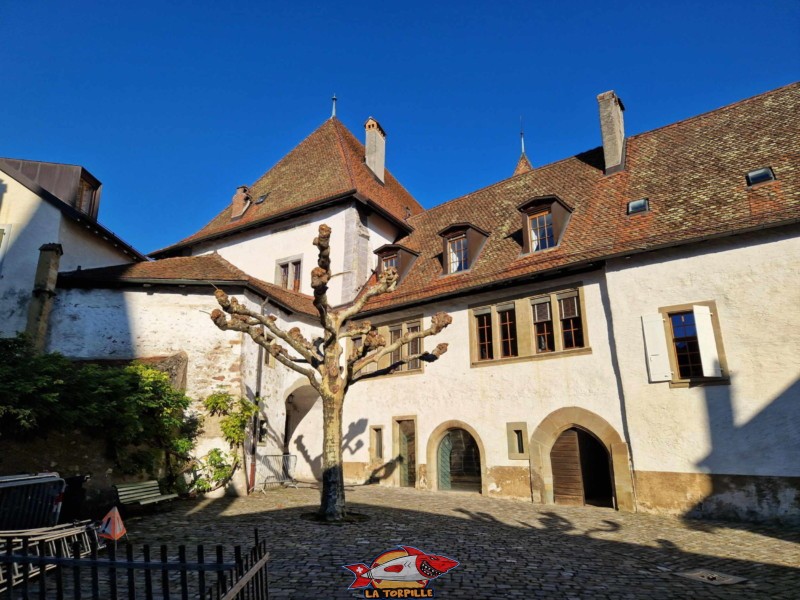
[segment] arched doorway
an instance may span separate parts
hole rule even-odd
[[[592,434],[577,427],[571,427],[562,432],[556,440],[550,452],[550,457],[553,475],[553,491],[555,504],[580,505],[588,504],[596,506],[613,507],[613,489],[609,454],[603,445]]]
[[[447,431],[440,441],[437,453],[437,463],[438,489],[443,490],[481,492],[481,466],[480,451],[477,443],[470,433],[460,428],[455,428]]]
[[[632,472],[628,445],[613,426],[597,414],[579,407],[563,407],[552,412],[543,419],[533,433],[530,440],[529,453],[532,499],[535,503],[546,504],[555,504],[553,464],[551,453],[556,442],[565,431],[571,429],[579,430],[590,434],[594,441],[601,445],[610,458],[610,475],[612,487],[611,492],[615,507],[621,510],[634,511],[635,507]],[[588,454],[599,455],[590,446]]]

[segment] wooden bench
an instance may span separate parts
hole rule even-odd
[[[119,484],[114,486],[117,493],[119,504],[123,506],[128,505],[138,505],[143,506],[173,499],[178,497],[178,494],[162,494],[156,480],[142,482]]]

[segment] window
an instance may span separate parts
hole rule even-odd
[[[531,251],[535,252],[547,249],[556,246],[555,242],[551,210],[534,214],[529,217]]]
[[[582,288],[557,290],[530,298],[523,298],[501,302],[492,306],[479,306],[472,309],[471,339],[473,363],[512,359],[554,356],[567,352],[578,353],[591,351],[587,346],[585,317],[582,313]]]
[[[523,244],[522,252],[525,254],[538,252],[557,247],[561,241],[571,215],[572,209],[556,196],[543,196],[528,200],[516,207],[522,214]]]
[[[475,264],[482,249],[490,233],[470,223],[461,222],[451,224],[437,234],[442,237],[443,243],[442,257],[443,275],[458,273],[469,270]]]
[[[647,197],[642,199],[634,200],[627,203],[627,214],[630,215],[650,211],[649,200]]]
[[[455,273],[469,268],[467,249],[468,250],[466,235],[462,235],[448,240],[448,273]]]
[[[384,459],[383,440],[383,427],[379,426],[372,426],[370,432],[370,451],[372,462],[382,461]]]
[[[290,259],[288,260],[279,262],[277,266],[277,273],[276,280],[277,284],[284,288],[299,292],[301,285],[302,261],[298,259]]]
[[[647,359],[648,374],[650,382],[669,381],[675,384],[705,383],[723,380],[727,382],[727,368],[715,303],[710,301],[694,304],[661,308],[658,314],[642,316],[642,320]]]
[[[391,254],[393,255],[386,256],[382,258],[382,272],[390,268],[398,268],[398,258],[396,254]]]
[[[371,363],[360,372],[369,373],[388,368],[392,365],[412,355],[424,353],[422,338],[416,338],[385,356],[378,363]],[[421,319],[376,327],[377,331],[386,339],[388,345],[399,340],[404,334],[421,332]],[[395,367],[393,373],[423,371],[423,360],[415,359]],[[363,343],[362,336],[352,338],[353,347],[360,348]]]
[[[515,308],[513,304],[502,306],[497,309],[500,327],[501,344],[500,345],[502,357],[513,357],[518,355],[518,350],[516,328]]]
[[[490,309],[475,315],[478,347],[478,360],[490,360],[494,358],[493,347],[492,322],[492,314]]]
[[[10,244],[11,225],[5,224],[0,224],[0,269],[2,269],[3,260]]]
[[[507,434],[509,459],[515,459],[528,460],[528,442],[527,423],[523,422],[509,422],[507,425]]]
[[[579,313],[579,304],[577,292],[572,292],[567,295],[563,295],[558,298],[564,349],[579,348],[583,347],[583,329]]]
[[[776,178],[771,167],[767,167],[749,171],[746,175],[747,186],[753,186],[762,183],[775,180]]]

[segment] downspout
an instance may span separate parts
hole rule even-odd
[[[258,352],[256,370],[256,386],[254,398],[257,409],[253,417],[250,453],[250,461],[248,493],[253,492],[255,488],[256,472],[256,459],[258,439],[260,428],[261,394],[260,396],[263,372],[264,352],[263,346],[258,345]],[[269,301],[266,297],[259,307],[263,315],[265,305]]]

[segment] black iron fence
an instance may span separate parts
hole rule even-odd
[[[256,529],[254,546],[244,553],[239,545],[227,551],[220,545],[209,548],[199,544],[193,552],[188,552],[185,545],[178,546],[177,554],[171,553],[165,545],[155,548],[145,544],[138,550],[131,544],[116,545],[109,543],[105,550],[106,557],[99,556],[97,542],[92,542],[88,556],[76,542],[66,556],[61,545],[50,545],[44,540],[32,543],[30,539],[15,537],[0,537],[0,599],[35,599],[150,600],[191,599],[210,600],[260,600],[268,598],[268,589],[266,540],[260,540]]]

